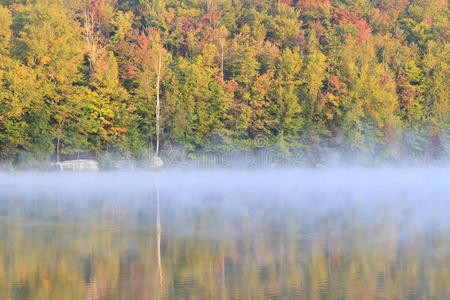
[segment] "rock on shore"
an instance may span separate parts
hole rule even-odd
[[[94,160],[80,159],[76,160],[70,160],[57,163],[53,164],[53,166],[55,170],[62,171],[99,171],[99,169],[98,162]]]

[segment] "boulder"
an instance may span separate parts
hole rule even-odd
[[[115,170],[124,171],[130,171],[135,169],[134,162],[130,160],[125,160],[125,159],[123,160],[119,160],[114,163],[114,168]]]
[[[76,160],[70,160],[57,163],[53,165],[56,170],[61,171],[99,171],[99,169],[98,162],[94,160],[80,159]]]
[[[159,168],[163,167],[164,164],[161,158],[157,156],[153,156],[150,160],[149,165],[150,168]]]

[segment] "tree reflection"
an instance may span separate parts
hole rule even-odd
[[[181,298],[204,299],[265,298],[323,299],[327,298],[366,299],[407,299],[412,298],[443,299],[450,294],[449,237],[447,223],[437,218],[425,223],[418,223],[402,216],[412,212],[398,204],[403,195],[393,195],[391,199],[370,197],[370,201],[379,201],[379,205],[367,210],[355,204],[368,200],[367,195],[348,196],[341,206],[323,209],[325,204],[312,196],[309,200],[322,205],[313,208],[309,205],[302,206],[283,197],[293,197],[291,193],[280,193],[278,197],[256,193],[237,199],[231,191],[190,195],[172,193],[157,186],[154,195],[157,204],[149,210],[144,197],[138,195],[118,196],[113,199],[94,195],[81,199],[72,199],[62,192],[54,196],[47,194],[46,198],[22,197],[3,198],[0,207],[0,299],[128,299]],[[164,240],[162,234],[161,217],[164,218]]]
[[[161,254],[161,234],[162,228],[161,230],[160,211],[160,190],[159,185],[157,185],[156,190],[156,211],[157,219],[156,217],[157,238],[157,251],[158,271],[159,275],[160,291],[160,295],[161,297],[161,292],[163,288],[163,272]]]

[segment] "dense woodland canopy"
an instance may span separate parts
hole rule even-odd
[[[288,158],[299,153],[305,161],[319,161],[330,154],[349,159],[373,157],[393,161],[405,156],[421,162],[448,156],[450,113],[449,89],[450,81],[449,12],[447,0],[144,0],[0,0],[0,161],[16,164],[74,158],[111,156],[141,159],[157,154],[163,157],[175,151],[180,158],[199,151],[239,149],[252,152],[270,149]]]

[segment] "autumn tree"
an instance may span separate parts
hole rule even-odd
[[[208,62],[205,57],[199,56],[193,62],[183,59],[179,59],[175,63],[172,75],[167,83],[167,97],[174,109],[171,114],[170,125],[168,132],[175,143],[186,146],[188,150],[193,150],[200,149],[207,146],[216,146],[220,143],[227,142],[223,140],[227,138],[227,125],[230,119],[230,111],[232,104],[232,95],[226,87],[221,79],[218,69],[213,66],[208,66]]]
[[[377,62],[373,40],[369,40],[365,45],[360,45],[357,39],[349,38],[342,54],[342,75],[349,88],[348,95],[344,97],[343,104],[345,108],[345,114],[342,122],[342,127],[348,138],[349,153],[356,151],[361,151],[372,155],[384,153],[389,150],[390,142],[398,137],[400,126],[400,120],[398,114],[398,98],[396,92],[396,87],[393,75],[384,63]],[[362,46],[365,51],[359,51]]]
[[[81,115],[80,107],[84,96],[82,91],[76,85],[80,83],[81,75],[80,69],[83,59],[82,36],[80,26],[69,18],[70,14],[58,1],[37,0],[33,5],[23,7],[16,16],[19,29],[16,52],[24,64],[33,70],[39,83],[40,102],[35,104],[36,108],[40,107],[48,117],[48,122],[52,134],[55,139],[56,161],[60,161],[61,147],[65,153],[72,153],[78,150],[77,144],[85,138],[78,128]]]
[[[134,109],[128,102],[129,98],[129,94],[121,85],[119,81],[119,76],[118,65],[113,52],[108,52],[97,61],[92,82],[91,101],[88,107],[91,131],[96,134],[91,137],[97,141],[92,143],[98,153],[107,150],[111,147],[117,147],[122,153],[126,153],[128,149],[127,144],[127,128],[131,120],[131,113]]]

